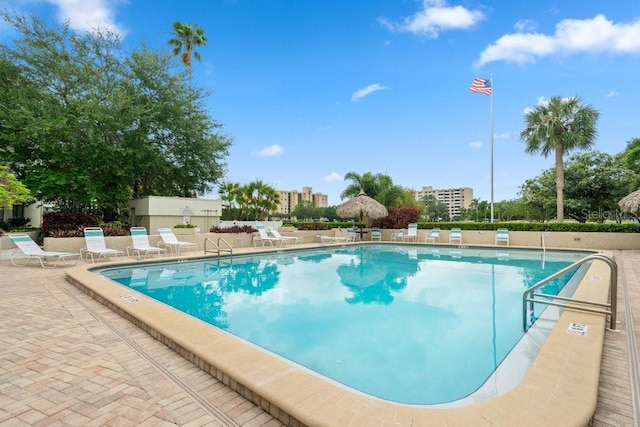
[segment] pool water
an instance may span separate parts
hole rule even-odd
[[[583,257],[586,253],[545,252],[523,250],[438,248],[421,245],[351,245],[313,250],[288,251],[250,256],[235,256],[230,260],[197,260],[185,262],[168,262],[101,269],[100,274],[149,296],[358,391],[390,401],[411,404],[437,404],[461,399],[479,389],[522,337],[522,293],[530,286]],[[558,293],[570,278],[567,274],[543,288],[544,293]]]

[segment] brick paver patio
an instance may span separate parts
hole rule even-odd
[[[282,425],[264,411],[152,338],[146,333],[87,296],[65,280],[64,268],[46,270],[36,266],[15,268],[7,261],[0,262],[0,426],[47,426],[70,425],[155,426],[170,425],[193,426],[277,426]],[[614,252],[620,270],[618,315],[620,332],[606,332],[598,405],[592,426],[637,426],[640,421],[638,402],[634,402],[640,380],[638,357],[640,336],[640,251]]]

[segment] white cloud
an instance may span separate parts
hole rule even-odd
[[[122,2],[118,1],[98,0],[44,0],[58,8],[57,18],[61,21],[69,20],[71,28],[77,31],[86,32],[90,32],[98,28],[110,31],[123,36],[126,34],[126,30],[115,22],[114,15],[114,5]]]
[[[615,97],[619,95],[618,92],[614,91],[611,91],[606,94],[606,97],[610,98],[611,97]]]
[[[546,35],[538,33],[522,33],[506,34],[482,51],[476,65],[481,66],[494,61],[501,61],[520,63],[534,63],[538,58],[554,55],[567,55],[579,53],[640,54],[640,19],[627,23],[615,23],[609,20],[604,15],[600,14],[591,19],[580,20],[566,19],[559,22],[553,35]]]
[[[495,139],[505,139],[510,137],[510,132],[504,132],[502,133],[495,133],[494,136]]]
[[[481,148],[483,144],[482,143],[481,141],[474,141],[468,144],[472,148],[476,149]]]
[[[374,92],[382,90],[387,89],[386,87],[381,85],[377,83],[375,83],[357,91],[352,95],[351,100],[353,102],[355,102],[362,98],[363,98],[369,95]]]
[[[448,6],[446,0],[424,0],[422,4],[422,9],[398,24],[391,22],[384,18],[380,18],[379,22],[390,30],[425,35],[432,38],[437,38],[440,32],[447,30],[460,29],[467,29],[474,26],[486,17],[481,11],[468,9],[462,6]]]
[[[537,24],[532,20],[528,19],[524,19],[516,22],[515,26],[514,24],[514,29],[518,32],[529,32],[533,31],[537,28]]]
[[[277,155],[282,153],[283,152],[283,148],[277,144],[273,144],[275,145],[268,146],[264,148],[256,153],[259,156],[264,157],[268,157]]]
[[[341,181],[344,179],[342,175],[336,172],[331,172],[330,174],[324,177],[323,178],[324,181],[329,182]]]

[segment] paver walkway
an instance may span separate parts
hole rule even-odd
[[[276,426],[282,425],[264,411],[129,323],[66,282],[63,268],[48,270],[37,267],[12,267],[8,261],[0,261],[0,426],[53,426],[66,425],[99,426],[157,426],[170,425],[193,426]],[[639,426],[639,402],[634,402],[632,396],[640,396],[638,356],[640,337],[640,251],[614,252],[620,269],[618,318],[619,332],[606,332],[598,405],[592,426]]]

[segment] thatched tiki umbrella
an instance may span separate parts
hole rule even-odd
[[[384,217],[388,215],[388,211],[384,206],[374,199],[368,196],[361,190],[359,194],[340,205],[335,212],[341,217],[346,218],[356,217],[359,216],[361,222],[365,216],[370,219],[376,219]]]
[[[630,212],[637,217],[640,212],[640,189],[629,194],[621,199],[618,203],[619,207],[624,211]]]

